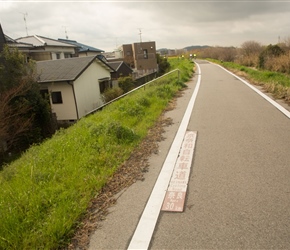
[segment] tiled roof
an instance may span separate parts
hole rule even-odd
[[[116,71],[117,71],[119,67],[120,67],[123,62],[124,61],[116,61],[112,62],[108,62],[108,66],[109,65]]]
[[[62,42],[77,46],[79,48],[79,52],[91,51],[94,52],[100,52],[98,53],[104,52],[103,50],[89,46],[78,42],[74,40],[63,39],[59,38],[58,40]]]
[[[108,65],[99,59],[95,56],[89,56],[85,57],[79,57],[63,59],[43,61],[36,62],[37,66],[38,81],[43,83],[48,82],[68,81],[72,81],[76,80],[91,63],[95,60],[108,69],[108,70],[113,71]]]
[[[41,36],[35,35],[32,36],[23,37],[16,39],[14,39],[18,42],[27,43],[31,44],[36,47],[45,46],[53,46],[70,47],[77,47],[71,44],[64,43],[57,40],[52,39]]]

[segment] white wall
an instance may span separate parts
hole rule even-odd
[[[98,78],[99,79],[107,77],[110,78],[110,72],[102,66],[96,61],[92,63],[74,83],[76,97],[78,105],[79,116],[80,118],[103,104],[103,99],[102,101],[99,84]]]
[[[45,50],[46,51],[51,53],[52,60],[56,60],[57,58],[56,54],[60,54],[60,58],[58,59],[63,59],[65,58],[64,54],[66,53],[71,54],[75,54],[74,48],[60,47],[56,47],[54,48],[50,47],[46,47]]]
[[[50,95],[52,93],[50,92],[55,92],[60,91],[62,94],[62,99],[63,103],[61,104],[53,104],[50,96],[50,101],[53,114],[54,113],[56,113],[57,119],[58,120],[77,120],[77,115],[76,111],[74,98],[72,88],[68,83],[64,82],[59,83],[42,84],[42,88],[46,88],[44,86],[46,85]]]

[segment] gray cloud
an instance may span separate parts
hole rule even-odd
[[[64,38],[66,28],[69,38],[107,51],[115,49],[119,44],[139,42],[139,29],[141,29],[143,41],[156,41],[157,47],[180,48],[190,45],[198,44],[203,45],[238,46],[248,40],[255,40],[263,44],[276,43],[279,36],[284,37],[290,37],[290,19],[290,2],[248,1],[181,1],[171,2],[154,1],[148,2],[142,1],[126,2],[122,1],[92,2],[17,2],[1,1],[0,6],[0,22],[5,33],[13,38],[17,38],[26,35],[25,26],[22,13],[28,13],[27,20],[28,34],[36,34],[53,38]]]

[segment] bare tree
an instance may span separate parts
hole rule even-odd
[[[257,55],[261,52],[263,48],[261,44],[255,41],[251,40],[252,41],[247,41],[242,44],[241,47],[241,51],[243,56],[248,56]]]
[[[33,117],[33,115],[27,116],[31,108],[25,99],[21,97],[29,90],[29,86],[24,80],[20,84],[5,91],[0,93],[0,141],[5,142],[7,149],[1,148],[0,147],[0,151],[9,150],[12,145],[17,142],[21,134],[27,131],[31,128]]]

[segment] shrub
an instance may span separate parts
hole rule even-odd
[[[260,54],[259,57],[259,67],[262,69],[266,69],[271,70],[271,68],[266,68],[267,61],[272,60],[272,59],[280,56],[284,54],[284,50],[280,47],[277,45],[273,45],[269,44]]]
[[[117,98],[117,97],[121,96],[124,92],[120,87],[114,87],[112,88],[108,88],[104,91],[103,95],[103,99],[105,103]]]
[[[265,69],[274,71],[284,73],[290,74],[290,55],[287,55],[285,54],[278,57],[274,57],[269,60],[266,60],[265,64],[264,62],[264,67]]]
[[[118,84],[120,88],[124,91],[124,93],[128,92],[133,89],[134,89],[135,86],[133,78],[130,76],[125,76],[127,77],[122,77],[118,78]]]

